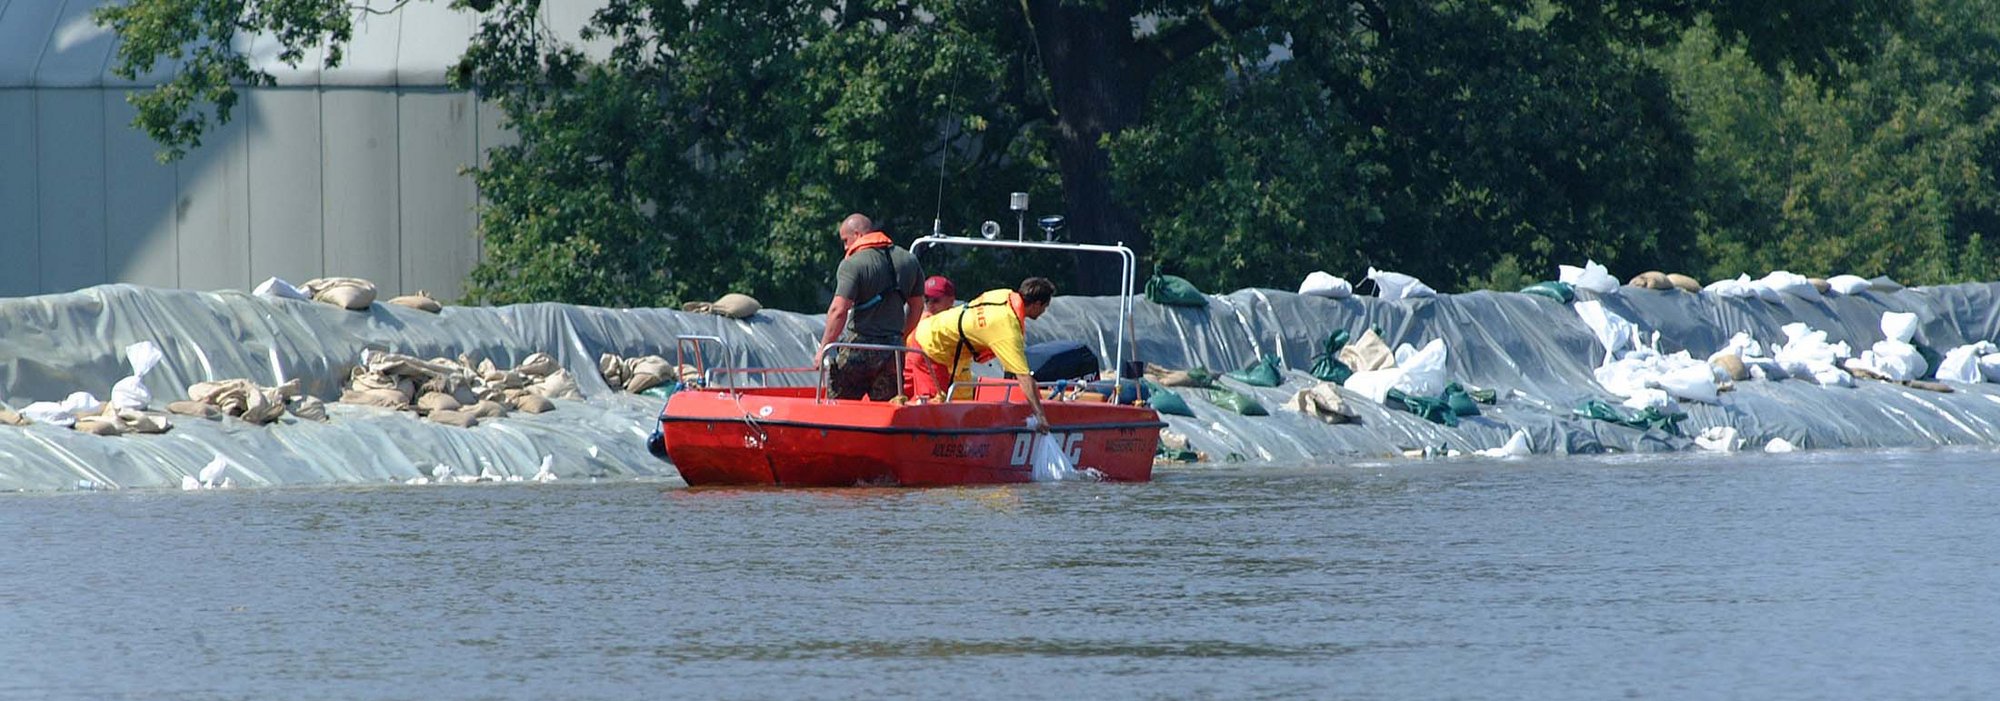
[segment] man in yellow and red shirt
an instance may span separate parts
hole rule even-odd
[[[1047,424],[1039,393],[1025,354],[1025,320],[1038,318],[1047,310],[1055,292],[1054,283],[1043,277],[1032,277],[1023,281],[1017,290],[997,289],[981,294],[963,306],[945,310],[923,319],[912,334],[915,346],[923,350],[930,365],[928,369],[939,387],[958,381],[968,387],[971,380],[970,366],[976,360],[996,357],[1005,373],[1019,381],[1039,428],[1046,431]],[[953,398],[968,398],[972,392],[964,389],[953,393]]]

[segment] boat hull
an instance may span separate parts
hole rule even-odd
[[[813,399],[809,390],[776,389],[737,392],[684,390],[671,397],[659,421],[664,452],[689,485],[878,486],[934,486],[1028,482],[1032,480],[1032,455],[1036,434],[1024,426],[1032,411],[1020,402],[973,401],[905,406],[881,402]],[[1050,402],[1043,403],[1053,437],[1079,468],[1094,468],[1108,481],[1149,481],[1161,422],[1152,409],[1091,402]]]

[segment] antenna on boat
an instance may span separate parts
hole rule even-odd
[[[948,149],[947,132],[948,122],[941,122],[939,126],[940,136],[940,156],[939,173],[932,236],[943,236],[941,219],[942,209],[942,200],[948,156]],[[943,94],[939,96],[941,102],[946,98]]]

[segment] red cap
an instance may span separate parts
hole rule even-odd
[[[926,298],[956,297],[954,285],[950,280],[942,276],[931,276],[924,282],[923,293]]]

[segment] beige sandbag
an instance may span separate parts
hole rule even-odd
[[[1831,293],[1831,287],[1829,281],[1821,278],[1808,278],[1808,281],[1820,295],[1824,296]]]
[[[416,294],[400,296],[390,299],[388,303],[432,313],[440,313],[443,305],[436,299],[429,295],[427,291],[419,290]]]
[[[744,319],[754,315],[761,310],[761,304],[755,299],[747,295],[738,293],[729,293],[714,302],[708,312],[736,319]]]
[[[191,400],[182,400],[169,403],[166,408],[170,413],[196,417],[213,420],[220,420],[224,415],[219,409],[209,403]]]
[[[1631,286],[1654,290],[1662,290],[1673,289],[1675,286],[1665,273],[1657,271],[1648,271],[1633,277],[1627,284]]]
[[[1682,291],[1699,294],[1702,290],[1702,286],[1698,280],[1688,275],[1677,273],[1669,273],[1667,278],[1672,286]]]
[[[1301,389],[1289,398],[1280,408],[1295,411],[1318,419],[1327,424],[1337,424],[1349,422],[1358,416],[1345,402],[1334,383],[1328,382],[1319,382],[1312,386]]]
[[[554,410],[555,406],[553,401],[540,395],[530,393],[526,393],[514,398],[511,403],[514,409],[525,413],[538,414]]]
[[[105,417],[98,414],[77,419],[72,428],[78,432],[101,436],[116,436],[124,433],[123,429],[115,418]]]
[[[189,386],[188,393],[191,400],[213,405],[226,415],[238,417],[247,422],[258,424],[268,423],[282,416],[284,409],[284,399],[279,388],[262,388],[243,378],[210,382],[202,382]]]
[[[1736,381],[1742,381],[1749,377],[1747,368],[1739,356],[1732,354],[1722,354],[1710,359],[1710,365],[1725,372],[1730,379]]]
[[[704,314],[711,313],[713,306],[711,302],[689,302],[682,305],[682,310],[691,313]]]
[[[1156,364],[1146,363],[1144,372],[1146,376],[1156,384],[1168,387],[1196,387],[1205,386],[1192,378],[1187,370],[1172,370]]]
[[[509,411],[507,405],[497,401],[489,400],[482,400],[467,408],[467,412],[480,419],[505,417]]]
[[[30,425],[31,421],[14,410],[0,406],[0,424],[16,426],[23,426]]]
[[[664,378],[650,373],[637,373],[626,381],[623,388],[626,392],[636,394],[662,383]]]
[[[517,372],[531,378],[542,378],[561,370],[561,366],[552,355],[544,352],[537,352],[529,356],[513,369]]]
[[[1338,359],[1355,372],[1360,372],[1392,368],[1396,367],[1394,353],[1379,335],[1371,328],[1363,332],[1361,336],[1342,348],[1338,354]]]
[[[463,428],[470,428],[477,425],[478,421],[473,415],[462,411],[439,409],[428,413],[425,418],[436,423]]]
[[[417,381],[413,378],[388,375],[383,373],[370,371],[363,367],[356,367],[350,376],[349,389],[366,392],[383,392],[399,395],[401,405],[413,401],[418,392]]]
[[[600,374],[609,386],[621,386],[630,378],[626,363],[617,355],[607,353],[601,355],[599,361]]]
[[[440,411],[458,411],[464,407],[464,403],[451,395],[441,392],[426,392],[417,399],[415,406],[418,413],[423,414],[434,413]]]
[[[319,398],[308,396],[300,396],[287,401],[286,407],[288,412],[299,418],[316,421],[328,421],[328,414],[324,404]]]
[[[533,392],[542,396],[554,399],[572,399],[579,400],[583,398],[572,373],[565,369],[559,369],[531,385],[528,389]]]
[[[316,301],[342,307],[351,310],[366,310],[372,305],[378,294],[376,286],[370,281],[358,278],[336,277],[329,277],[307,281],[300,289]]]
[[[408,408],[409,402],[405,395],[395,390],[349,388],[344,391],[338,402],[345,404],[372,406],[396,410],[402,410]]]
[[[164,414],[144,411],[120,410],[119,414],[122,427],[131,432],[141,434],[160,434],[168,432],[172,427],[171,420]]]
[[[624,363],[628,377],[643,374],[649,374],[664,378],[674,374],[675,366],[660,355],[647,355],[638,357],[626,359]]]

